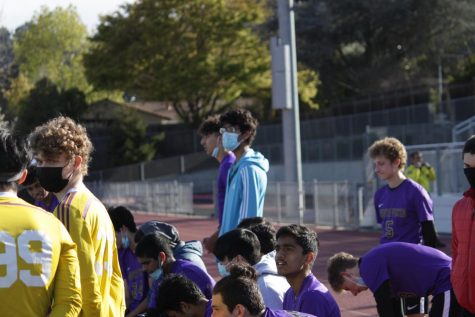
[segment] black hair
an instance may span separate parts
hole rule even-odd
[[[202,136],[206,136],[215,133],[219,134],[221,126],[218,114],[207,118],[200,126],[198,130],[198,134]]]
[[[38,178],[36,165],[29,165],[27,169],[29,171],[25,180],[22,184],[22,186],[29,186],[39,181]]]
[[[194,305],[198,305],[200,301],[206,298],[198,286],[194,282],[183,275],[179,274],[171,274],[164,276],[166,277],[162,280],[158,289],[158,294],[156,298],[156,310],[157,316],[166,316],[166,312],[170,310],[180,312],[182,311],[180,303],[183,302]]]
[[[221,261],[226,257],[231,260],[238,255],[242,255],[250,265],[254,265],[260,260],[261,254],[259,239],[253,232],[247,229],[234,229],[224,234],[217,239],[214,251],[215,256]]]
[[[467,153],[474,154],[475,154],[475,135],[473,135],[465,142],[463,150],[463,154]]]
[[[135,255],[138,257],[145,257],[155,259],[159,259],[159,252],[164,252],[166,256],[167,263],[172,257],[173,259],[173,254],[170,247],[168,242],[165,238],[158,234],[153,233],[145,236],[137,245],[135,251]]]
[[[421,152],[419,151],[415,151],[411,153],[409,157],[412,159],[413,159],[417,156],[420,156],[421,154]]]
[[[26,148],[25,143],[15,136],[12,133],[7,127],[0,127],[0,187],[6,189],[16,189],[18,179],[10,180],[12,178],[18,175],[21,171],[25,169],[29,161],[30,155]]]
[[[238,228],[244,228],[249,229],[251,226],[264,223],[265,221],[266,220],[262,217],[248,217],[250,218],[246,218],[242,219],[238,225]]]
[[[135,224],[134,218],[130,210],[127,208],[123,206],[118,206],[116,207],[112,207],[108,208],[108,212],[114,227],[115,232],[116,231],[120,231],[120,230],[123,225],[127,227],[129,231],[133,233],[137,231],[136,222]]]
[[[250,111],[243,109],[234,109],[236,110],[231,110],[225,113],[220,116],[220,122],[222,126],[227,124],[233,126],[238,126],[241,133],[250,132],[250,136],[245,142],[246,144],[251,145],[256,135],[257,125],[258,127],[258,121],[252,115]]]
[[[251,315],[259,315],[265,308],[262,296],[257,285],[257,273],[253,267],[244,265],[232,265],[229,271],[230,275],[223,278],[217,282],[213,290],[214,295],[219,294],[221,295],[223,302],[231,313],[234,310],[237,304],[241,304],[248,310]]]
[[[249,218],[244,218],[239,224],[237,228],[245,228],[250,230],[255,233],[259,240],[261,248],[261,253],[266,254],[275,250],[276,241],[275,234],[276,232],[273,226],[270,222],[266,220],[262,217],[253,217]]]
[[[292,225],[284,226],[280,228],[277,232],[276,236],[277,240],[282,236],[290,236],[295,239],[296,243],[303,248],[303,254],[306,254],[310,252],[318,253],[319,242],[318,238],[317,233],[311,230],[304,226],[293,224]]]

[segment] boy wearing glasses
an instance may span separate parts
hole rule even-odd
[[[228,111],[220,116],[222,143],[225,150],[231,151],[236,155],[236,160],[230,168],[228,173],[223,215],[219,236],[237,227],[241,220],[250,217],[263,216],[263,211],[264,201],[267,184],[267,173],[269,169],[269,162],[262,154],[253,150],[251,146],[256,134],[258,123],[249,111],[240,109]]]

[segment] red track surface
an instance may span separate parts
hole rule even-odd
[[[326,264],[329,257],[335,253],[342,251],[348,252],[356,256],[362,255],[378,243],[379,232],[373,232],[340,231],[316,228],[314,228],[319,235],[320,245],[320,252],[313,270],[318,279],[330,288],[326,276]],[[206,236],[210,235],[216,229],[217,225],[216,220],[183,216],[153,215],[137,213],[134,216],[138,225],[152,219],[170,223],[176,226],[179,231],[182,240],[201,240]],[[374,299],[371,293],[369,291],[358,294],[357,298],[350,293],[333,294],[340,307],[342,317],[346,317],[377,316]],[[203,259],[210,273],[217,281],[219,278],[214,258],[210,255],[206,254]],[[443,237],[442,240],[450,247],[450,237]],[[443,251],[447,252],[451,248],[447,247]]]

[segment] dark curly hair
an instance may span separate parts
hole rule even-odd
[[[257,119],[253,117],[250,111],[243,109],[234,109],[236,110],[231,110],[225,113],[220,116],[220,120],[221,126],[227,125],[235,126],[239,127],[240,132],[243,133],[250,132],[250,136],[245,142],[246,144],[251,145],[255,138],[258,125]]]

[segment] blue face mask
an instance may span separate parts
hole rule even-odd
[[[360,277],[356,277],[355,281],[358,285],[365,286],[366,286],[366,285],[363,279],[359,276]]]
[[[240,142],[238,139],[239,135],[238,133],[230,132],[224,132],[222,136],[222,138],[223,146],[226,150],[231,151],[235,150],[240,144]]]
[[[122,248],[126,249],[127,248],[130,246],[130,242],[127,234],[125,233],[121,233],[121,242]]]
[[[149,276],[153,279],[151,280],[157,281],[155,280],[161,279],[159,278],[163,275],[163,271],[161,263],[160,265],[154,272],[149,274]]]
[[[221,277],[225,277],[230,275],[230,274],[227,270],[225,265],[220,262],[219,261],[217,265],[218,267],[218,271]]]
[[[217,157],[219,153],[219,147],[215,147],[212,152],[211,156],[215,158],[217,158]]]

